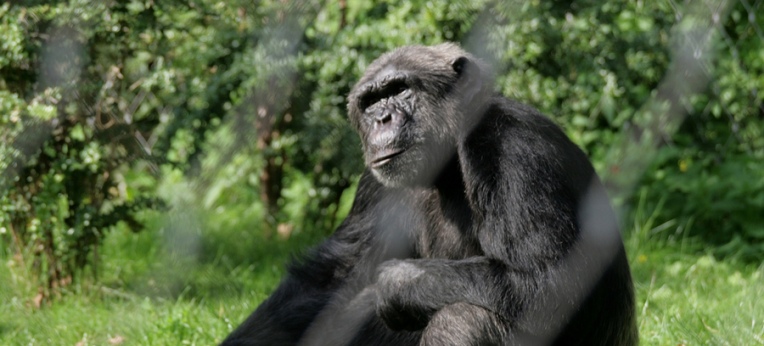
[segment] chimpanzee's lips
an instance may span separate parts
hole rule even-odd
[[[371,161],[370,166],[373,168],[377,168],[382,166],[386,164],[394,158],[404,152],[406,150],[398,149],[386,149],[378,152],[375,158]]]

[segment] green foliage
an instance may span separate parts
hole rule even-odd
[[[574,141],[589,153],[602,171],[602,160],[618,134],[623,132],[663,77],[669,63],[668,48],[671,28],[675,21],[669,5],[657,3],[646,4],[627,1],[611,1],[606,3],[588,2],[567,8],[551,2],[532,2],[517,8],[502,8],[502,22],[487,27],[497,38],[490,41],[489,46],[502,70],[498,83],[504,94],[533,104],[562,124]]]
[[[140,210],[155,209],[162,199],[170,209],[164,230],[182,229],[175,222],[197,214],[209,215],[213,233],[229,227],[239,231],[286,238],[301,233],[328,234],[348,211],[354,184],[363,166],[358,140],[346,122],[345,96],[368,64],[381,53],[402,45],[457,41],[495,66],[498,91],[533,105],[550,114],[588,154],[623,208],[637,204],[634,185],[649,186],[640,202],[648,210],[661,210],[656,222],[676,222],[685,233],[724,245],[719,252],[761,259],[762,216],[764,144],[762,111],[764,80],[761,4],[734,1],[727,7],[709,1],[683,4],[637,1],[408,1],[374,2],[351,0],[328,4],[312,0],[286,6],[281,0],[164,2],[136,0],[118,2],[81,0],[65,2],[24,1],[0,4],[0,241],[26,268],[33,268],[47,294],[97,263],[99,245],[118,222],[140,231]]]
[[[707,90],[684,101],[688,110],[687,118],[674,136],[667,141],[643,178],[641,185],[650,186],[649,203],[654,209],[659,200],[663,203],[659,220],[674,220],[688,227],[688,235],[699,236],[713,244],[725,244],[716,250],[716,255],[732,255],[755,261],[761,260],[764,249],[760,242],[764,237],[764,214],[760,213],[764,205],[764,139],[764,96],[760,92],[764,87],[764,54],[761,29],[764,25],[764,16],[759,15],[756,8],[747,7],[742,3],[736,3],[729,11],[726,23],[716,27],[717,42],[712,51],[715,55],[714,66],[707,71],[710,82]]]
[[[583,2],[567,5],[557,2],[510,2],[497,7],[500,15],[480,30],[488,31],[488,55],[500,69],[498,84],[504,94],[529,102],[555,118],[590,156],[621,206],[635,205],[638,199],[631,192],[635,183],[650,187],[646,203],[654,209],[663,202],[659,222],[673,220],[684,225],[688,234],[702,237],[715,244],[727,244],[718,254],[736,254],[752,259],[761,258],[764,251],[760,244],[764,222],[761,202],[764,198],[762,174],[764,153],[762,107],[764,82],[762,66],[762,31],[764,16],[742,2],[733,2],[731,7],[699,3],[676,7],[663,2],[609,1],[605,3]],[[690,61],[683,61],[686,46],[693,55]],[[699,61],[702,67],[693,69],[692,59]],[[705,42],[712,42],[707,50],[702,49]]]
[[[0,180],[0,234],[4,244],[9,244],[19,264],[33,273],[41,289],[41,296],[59,292],[58,288],[68,285],[98,258],[97,250],[108,230],[121,221],[137,231],[141,228],[134,216],[135,211],[158,207],[154,198],[144,192],[154,190],[155,184],[142,169],[127,171],[127,165],[139,155],[133,149],[138,143],[130,134],[130,127],[139,125],[137,121],[118,121],[110,107],[124,100],[111,92],[114,82],[122,77],[118,69],[102,63],[119,47],[111,47],[110,33],[94,30],[74,30],[71,26],[94,22],[111,28],[117,21],[103,14],[104,8],[97,4],[73,12],[66,5],[10,6],[6,3],[2,7],[3,15],[0,36],[12,38],[4,48],[3,63],[0,67],[0,109],[0,156],[2,160]]]

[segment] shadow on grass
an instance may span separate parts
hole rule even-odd
[[[226,234],[226,232],[216,232],[202,235],[200,249],[192,285],[188,286],[185,294],[191,297],[201,297],[212,298],[223,295],[240,294],[247,291],[270,292],[278,283],[284,275],[288,263],[304,254],[311,248],[324,239],[324,236],[307,233],[296,234],[287,239],[280,239],[276,237],[265,237],[254,232],[245,237],[240,234]]]
[[[218,218],[198,214],[160,216],[147,222],[147,230],[137,234],[124,230],[119,230],[110,235],[104,250],[103,284],[110,288],[124,291],[136,296],[167,300],[185,299],[202,300],[216,300],[245,295],[268,295],[284,275],[286,266],[292,258],[297,258],[326,237],[322,232],[296,232],[287,239],[264,236],[259,219],[249,219],[231,226]]]

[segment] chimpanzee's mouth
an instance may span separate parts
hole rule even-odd
[[[406,151],[401,149],[387,149],[379,152],[376,158],[372,160],[370,164],[371,168],[378,168],[388,163],[395,157]]]

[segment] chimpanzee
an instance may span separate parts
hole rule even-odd
[[[351,211],[333,235],[288,269],[289,274],[271,296],[222,344],[226,345],[634,345],[638,343],[632,279],[617,224],[605,191],[586,156],[554,123],[533,108],[493,93],[492,79],[485,63],[451,43],[434,46],[406,46],[385,54],[373,62],[348,96],[349,120],[360,136],[367,168],[362,175]]]

